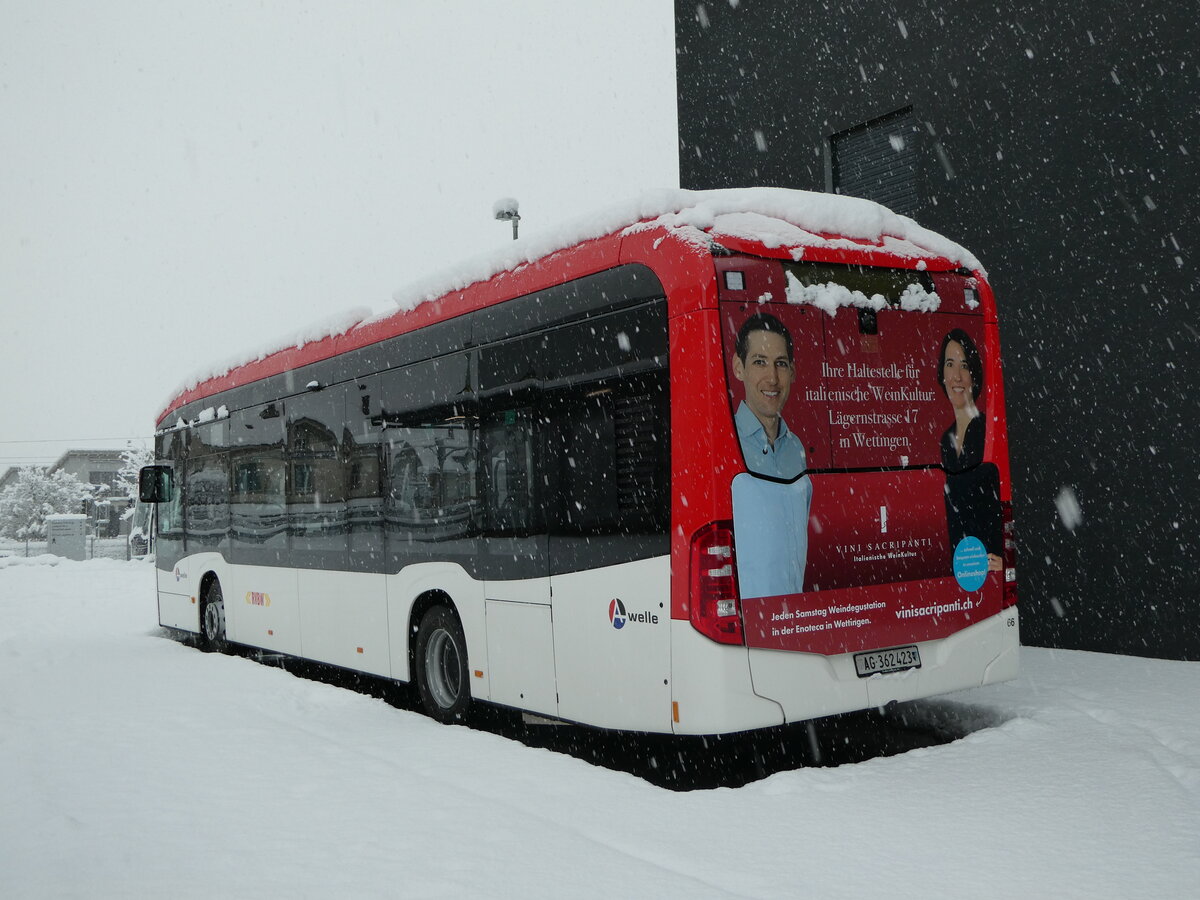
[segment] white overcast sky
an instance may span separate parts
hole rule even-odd
[[[504,2],[161,0],[87,2],[0,0],[0,473],[10,465],[51,461],[69,447],[123,449],[126,439],[148,436],[165,401],[191,373],[350,307],[386,308],[393,290],[512,239],[510,226],[492,219],[493,200],[512,195],[521,201],[522,233],[529,235],[645,189],[678,186],[673,21],[671,0],[511,0]]]

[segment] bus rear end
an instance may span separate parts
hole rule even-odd
[[[999,341],[993,298],[983,277],[935,260],[890,260],[845,251],[814,261],[736,253],[715,256],[716,309],[696,310],[688,330],[712,343],[706,383],[681,384],[677,401],[713,420],[711,481],[700,489],[695,453],[675,479],[681,489],[705,498],[706,521],[690,530],[686,549],[676,542],[677,574],[687,556],[686,621],[674,622],[675,729],[682,733],[736,730],[885,705],[1012,678],[1018,665],[1016,578]]]

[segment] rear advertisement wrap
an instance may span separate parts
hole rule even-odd
[[[832,654],[907,644],[943,637],[1000,611],[1002,583],[1001,517],[997,468],[982,460],[987,418],[982,322],[968,277],[914,272],[784,263],[786,291],[773,290],[750,303],[722,298],[722,324],[730,407],[745,469],[731,480],[737,574],[748,646]]]

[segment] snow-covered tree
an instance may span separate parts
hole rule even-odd
[[[0,535],[21,540],[33,539],[38,540],[44,539],[46,534],[45,518],[49,515],[80,512],[81,501],[91,495],[91,487],[82,483],[73,475],[61,470],[48,475],[45,468],[31,466],[20,469],[16,482],[0,493]]]
[[[139,473],[142,468],[153,463],[154,459],[153,451],[144,447],[134,447],[131,443],[121,454],[122,466],[113,484],[113,489],[116,495],[126,497],[132,504],[137,500],[138,492]]]

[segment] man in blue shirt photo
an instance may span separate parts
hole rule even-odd
[[[739,587],[743,598],[775,596],[802,592],[807,555],[808,521],[812,495],[811,479],[805,474],[806,460],[803,443],[787,426],[782,416],[795,376],[794,351],[790,332],[776,316],[759,312],[749,317],[738,332],[733,366],[735,378],[743,384],[745,395],[734,416],[744,460],[749,471],[733,478],[734,529],[737,546]]]

